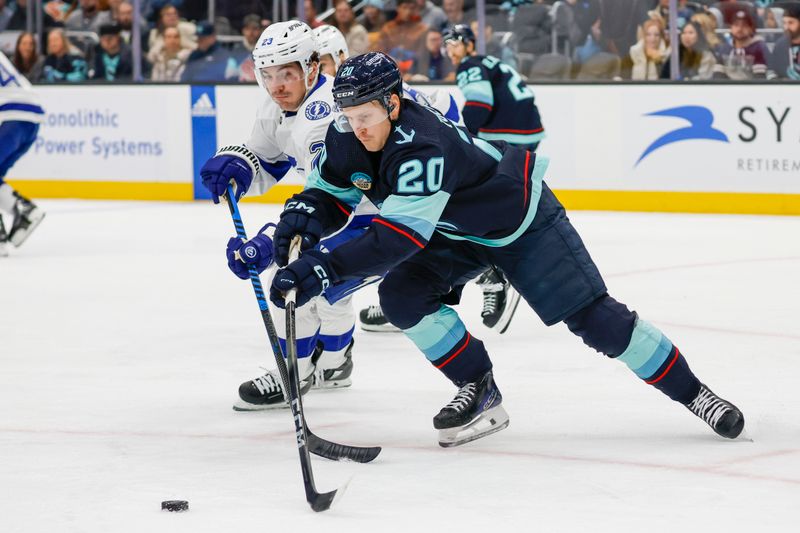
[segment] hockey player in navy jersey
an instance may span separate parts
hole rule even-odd
[[[535,153],[502,143],[495,145],[471,136],[436,112],[401,97],[403,81],[395,63],[382,53],[371,53],[345,60],[334,81],[333,95],[344,116],[329,127],[323,152],[308,177],[307,188],[287,202],[276,231],[276,260],[283,268],[276,273],[270,290],[272,302],[282,307],[286,290],[297,289],[297,305],[304,306],[326,288],[355,278],[388,272],[379,289],[381,305],[389,318],[458,389],[456,396],[432,419],[442,446],[458,445],[503,429],[509,423],[486,347],[468,331],[450,304],[457,303],[464,283],[492,264],[503,272],[547,326],[562,322],[588,346],[627,365],[638,377],[686,407],[722,436],[735,439],[744,428],[742,411],[715,394],[694,376],[680,350],[659,330],[607,294],[605,283],[558,200],[543,181],[548,161]],[[364,196],[381,210],[365,233],[326,254],[313,248],[314,242],[343,225]],[[304,253],[288,266],[288,242],[296,235],[302,236]]]
[[[7,256],[9,243],[19,248],[44,217],[45,213],[31,201],[18,193],[5,180],[5,176],[12,166],[25,154],[35,141],[39,127],[44,118],[44,112],[30,84],[4,55],[0,52],[0,257]],[[7,228],[3,220],[2,212],[11,215],[11,223]]]
[[[545,134],[533,92],[511,66],[492,56],[478,55],[475,49],[475,35],[468,25],[458,24],[445,31],[443,38],[447,52],[457,70],[456,83],[466,99],[462,112],[465,125],[472,134],[489,141],[503,141],[535,152]],[[484,287],[484,323],[499,323],[498,329],[502,330],[508,326],[520,297],[513,291],[499,291],[506,282],[497,271],[488,271],[477,282]],[[490,297],[492,288],[498,289],[496,309],[494,309]]]

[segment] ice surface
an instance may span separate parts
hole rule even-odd
[[[309,425],[322,437],[349,443],[385,447],[375,464],[342,464],[313,459],[318,488],[327,492],[354,476],[345,497],[329,512],[315,515],[305,503],[289,411],[240,413],[231,410],[239,383],[257,375],[272,360],[251,287],[228,273],[223,252],[232,227],[226,208],[209,204],[43,201],[48,216],[28,242],[0,266],[0,532],[139,532],[574,531],[797,531],[796,507],[800,499],[800,281],[800,218],[575,212],[571,215],[615,296],[662,329],[678,345],[701,380],[744,411],[751,441],[723,441],[684,408],[637,380],[625,366],[592,352],[561,325],[546,329],[523,304],[508,333],[502,336],[481,327],[479,290],[470,286],[459,310],[468,326],[489,348],[511,422],[509,429],[459,448],[440,449],[430,420],[455,392],[402,335],[357,332],[353,388],[309,393],[305,402]],[[251,233],[279,211],[276,206],[246,204],[242,214]],[[189,513],[160,512],[161,500],[189,499]],[[374,287],[355,296],[358,308],[377,301]]]

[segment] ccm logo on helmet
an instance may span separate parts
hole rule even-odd
[[[353,89],[349,91],[345,91],[336,93],[335,96],[336,98],[340,98],[352,96],[356,93]]]

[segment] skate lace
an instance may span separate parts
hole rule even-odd
[[[720,419],[729,409],[729,407],[726,402],[715,395],[710,390],[703,388],[694,400],[688,406],[690,410],[714,428]]]
[[[477,387],[475,383],[469,383],[460,388],[453,400],[446,405],[444,409],[451,409],[460,412],[467,408],[473,402]]]
[[[483,305],[482,316],[490,315],[495,313],[497,308],[498,298],[497,292],[484,292],[483,299]]]
[[[264,375],[256,378],[252,381],[261,394],[270,393],[274,391],[282,391],[281,382],[270,372],[268,372]]]
[[[383,318],[384,314],[381,307],[376,305],[368,306],[367,313],[367,318],[371,319],[378,318]]]

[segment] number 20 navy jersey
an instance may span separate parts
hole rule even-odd
[[[435,231],[453,240],[469,240],[490,246],[501,246],[514,240],[531,221],[538,203],[546,160],[538,161],[533,153],[502,143],[495,145],[473,137],[434,110],[403,98],[399,119],[391,124],[392,130],[382,152],[368,152],[353,133],[338,128],[336,123],[331,125],[326,136],[325,149],[317,165],[308,177],[306,190],[298,196],[307,198],[324,211],[325,228],[329,230],[341,227],[354,207],[365,197],[380,209],[367,232],[331,251],[331,265],[339,280],[384,273],[426,246]]]
[[[518,145],[532,145],[541,141],[544,137],[544,131],[533,93],[526,83],[514,69],[493,56],[466,56],[457,69],[457,83],[466,100],[462,113],[465,124],[470,132],[485,140],[506,142]]]

